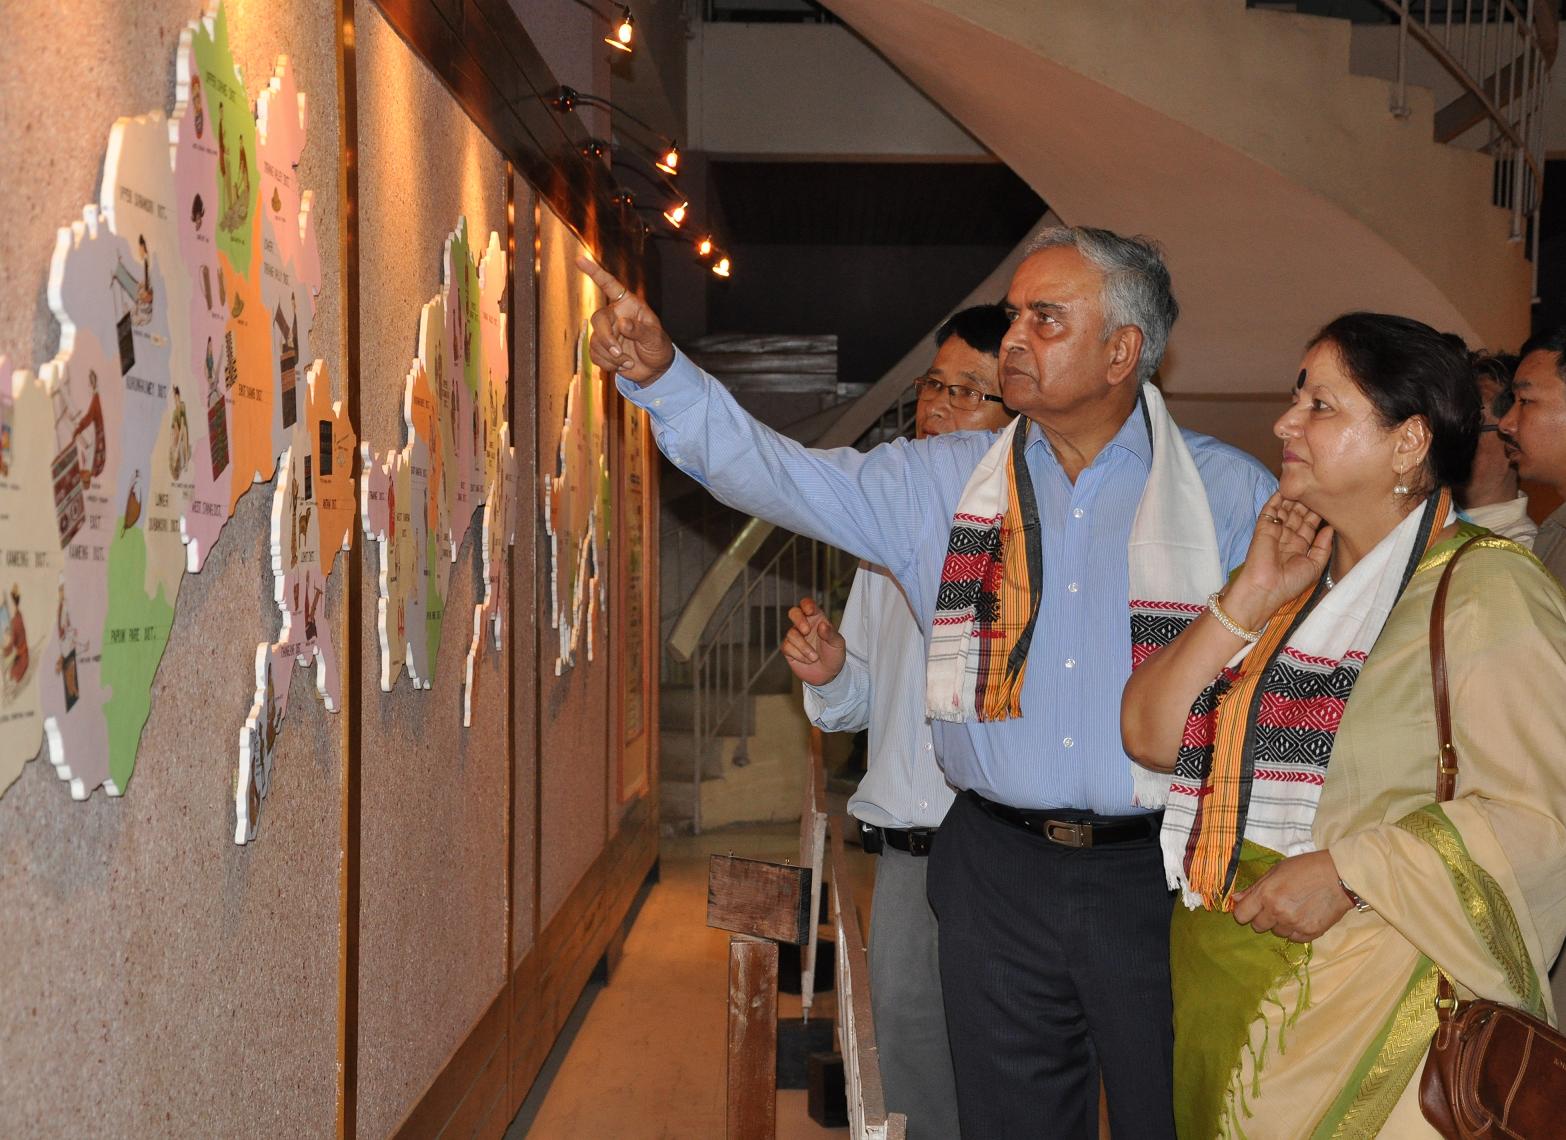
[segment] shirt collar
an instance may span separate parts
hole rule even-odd
[[[1152,461],[1152,445],[1146,403],[1139,397],[1131,412],[1104,450],[1119,449],[1139,459],[1146,468],[1150,470]],[[1029,433],[1027,447],[1030,449],[1037,445],[1044,445],[1053,454],[1041,427],[1035,422],[1029,421],[1028,426]],[[1100,461],[1095,457],[1094,464]]]

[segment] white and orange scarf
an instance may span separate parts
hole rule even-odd
[[[958,722],[985,722],[1022,717],[1021,692],[1041,598],[1044,573],[1039,512],[1023,456],[1029,428],[1021,415],[1002,431],[967,482],[955,513],[942,572],[927,661],[926,714],[934,719]],[[1216,534],[1205,488],[1188,449],[1155,386],[1143,384],[1139,405],[1153,447],[1151,468],[1131,530],[1127,551],[1134,666],[1200,615],[1208,595],[1224,582]],[[1136,803],[1151,807],[1165,803],[1170,780],[1132,765]]]

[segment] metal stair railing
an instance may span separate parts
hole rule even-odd
[[[739,736],[735,765],[746,764],[755,684],[780,657],[780,642],[788,627],[787,610],[798,601],[800,589],[817,598],[827,612],[835,612],[845,599],[858,559],[834,547],[730,510],[742,523],[735,537],[698,584],[665,643],[665,680],[685,679],[692,689],[692,829],[701,833],[701,787],[704,775],[720,762],[717,743],[721,735]],[[822,446],[847,425],[860,429],[853,444],[862,450],[913,432],[915,404],[907,385],[882,382],[846,407],[844,418],[817,443]]]
[[[1375,0],[1399,23],[1398,60],[1389,109],[1400,118],[1409,115],[1407,65],[1410,41],[1424,49],[1465,90],[1462,97],[1437,114],[1436,137],[1448,142],[1472,127],[1487,123],[1488,139],[1482,149],[1496,160],[1493,202],[1511,211],[1511,241],[1530,240],[1536,293],[1545,162],[1544,114],[1550,73],[1559,45],[1558,16],[1550,0]]]

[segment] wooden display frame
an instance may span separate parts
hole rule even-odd
[[[539,915],[540,862],[535,851],[533,882],[516,882],[514,858],[507,860],[506,981],[394,1132],[398,1136],[501,1135],[532,1085],[596,963],[621,931],[640,887],[656,871],[659,825],[657,798],[647,795],[657,763],[657,653],[647,642],[643,672],[646,761],[641,779],[625,785],[619,668],[613,670],[611,765],[614,787],[604,789],[611,818],[607,843],[548,924],[536,930],[531,951],[512,969],[512,914],[527,890],[533,915]],[[538,95],[558,85],[506,0],[372,0],[391,26],[435,75],[508,163],[508,297],[515,297],[517,273],[536,271],[533,257],[515,257],[513,178],[523,178],[578,236],[591,235],[607,267],[626,280],[638,280],[643,238],[611,201],[608,169],[579,152],[589,133],[574,115],[557,115]],[[341,826],[337,1136],[357,1138],[361,896],[362,714],[357,700],[345,709]],[[342,199],[340,209],[344,323],[347,342],[349,415],[358,422],[360,397],[359,324],[358,82],[355,55],[355,0],[337,0]],[[361,558],[350,559],[345,666],[350,679],[366,676],[360,645],[365,584]],[[506,848],[513,855],[517,836],[514,790],[519,746],[537,752],[543,708],[529,726],[508,722]],[[514,620],[504,645],[508,698],[517,677],[516,654],[541,650],[536,624],[530,628],[508,581],[506,605]],[[656,566],[656,465],[651,458],[650,428],[644,427],[645,557]],[[517,414],[518,392],[525,398],[535,377],[517,372],[510,385],[513,438],[529,430],[537,447],[537,416]],[[626,572],[616,551],[610,558],[611,598],[621,612]],[[618,473],[624,440],[617,407],[610,463]],[[618,616],[604,639],[605,647],[625,644]],[[542,836],[540,795],[534,794],[534,843]],[[646,607],[656,615],[656,575],[649,575]],[[615,506],[623,492],[616,474]]]

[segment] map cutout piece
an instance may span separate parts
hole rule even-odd
[[[206,109],[205,89],[195,47],[200,23],[189,25],[182,33],[176,59],[176,110],[169,124],[169,141],[174,151],[179,255],[189,281],[187,316],[189,330],[183,359],[175,363],[189,380],[183,395],[192,446],[191,493],[181,517],[181,535],[186,545],[186,569],[198,573],[230,516],[234,501],[229,444],[228,376],[237,374],[228,364],[232,339],[226,333],[229,305],[227,275],[219,257],[215,226],[218,176],[217,137]]]
[[[172,519],[167,503],[151,499],[153,485],[167,486],[154,470],[155,447],[170,411],[170,350],[166,284],[143,233],[132,243],[111,230],[97,207],[88,206],[81,221],[60,232],[50,273],[48,300],[61,329],[61,351],[43,371],[53,411],[52,495],[63,559],[59,581],[54,665],[66,683],[44,688],[43,706],[52,762],[78,800],[102,785],[110,795],[123,794],[133,770],[141,729],[150,710],[150,688],[172,624],[174,592],[148,571],[158,563],[155,549]]]
[[[255,837],[261,806],[269,791],[277,736],[285,717],[294,669],[314,666],[316,691],[329,711],[337,711],[342,705],[341,673],[324,606],[327,584],[340,552],[349,549],[355,504],[352,469],[357,440],[343,404],[333,401],[324,363],[317,361],[300,387],[301,401],[280,466],[271,515],[271,552],[275,599],[283,617],[277,642],[258,644],[255,657],[257,685],[255,700],[240,736],[240,759],[235,798],[235,843],[245,844]]]
[[[276,399],[273,404],[272,452],[279,455],[288,445],[288,433],[303,412],[305,371],[312,359],[310,333],[313,326],[315,298],[320,289],[320,261],[312,215],[313,193],[299,190],[296,168],[303,155],[308,118],[307,100],[295,85],[291,68],[284,56],[269,84],[257,101],[257,130],[261,180],[260,205],[262,262],[261,291],[265,312],[270,315]]]
[[[608,524],[608,464],[603,449],[606,432],[603,419],[602,380],[586,354],[590,327],[584,320],[573,353],[574,368],[566,399],[556,470],[544,479],[544,521],[550,544],[551,578],[551,623],[558,633],[558,651],[555,663],[556,677],[575,665],[578,653],[585,651],[588,662],[594,660],[596,628],[607,618],[607,561],[605,536]],[[579,275],[586,288],[592,288],[585,275]]]
[[[40,737],[76,800],[100,787],[117,796],[129,785],[184,572],[200,570],[239,500],[256,483],[271,480],[281,454],[290,473],[275,493],[274,513],[308,503],[308,521],[283,550],[275,586],[283,618],[279,641],[265,645],[269,666],[258,705],[268,712],[262,793],[287,691],[287,670],[273,678],[272,661],[316,666],[317,688],[330,710],[341,706],[340,681],[323,601],[327,581],[353,534],[355,431],[331,396],[323,365],[307,365],[321,271],[308,193],[296,183],[309,118],[284,56],[253,111],[229,45],[226,15],[220,4],[183,30],[176,54],[176,99],[172,118],[156,112],[115,122],[107,142],[99,201],[59,234],[50,268],[48,301],[61,327],[60,351],[33,376],[0,362],[0,657],[0,792],[16,777],[11,757],[36,754]],[[254,836],[255,810],[242,804],[241,841]]]
[[[484,597],[475,605],[473,638],[468,644],[464,677],[464,723],[470,724],[483,626],[489,623],[497,649],[501,635],[500,586],[506,549],[514,535],[515,455],[505,414],[510,374],[504,307],[508,263],[498,233],[491,232],[480,259],[475,261],[466,219],[461,217],[442,249],[442,291],[423,306],[419,315],[418,354],[405,380],[403,406],[404,446],[377,456],[370,444],[361,446],[365,475],[360,506],[365,535],[380,544],[378,617],[382,691],[391,691],[403,671],[417,690],[431,688],[445,620],[452,567],[479,514]]]
[[[63,682],[49,665],[55,597],[60,575],[60,545],[51,497],[38,491],[49,486],[51,465],[55,457],[50,399],[42,381],[31,373],[13,370],[6,358],[0,357],[0,794],[18,777],[26,761],[38,754],[44,738],[40,688]]]
[[[501,597],[506,551],[514,543],[515,453],[505,416],[509,369],[504,302],[508,276],[507,258],[496,233],[492,233],[477,272],[480,354],[477,398],[482,406],[482,422],[492,427],[482,437],[482,453],[475,458],[479,484],[484,488],[481,539],[483,597],[474,607],[473,632],[466,661],[464,688],[464,727],[471,726],[485,624],[490,627],[492,645],[501,650],[503,633]]]

